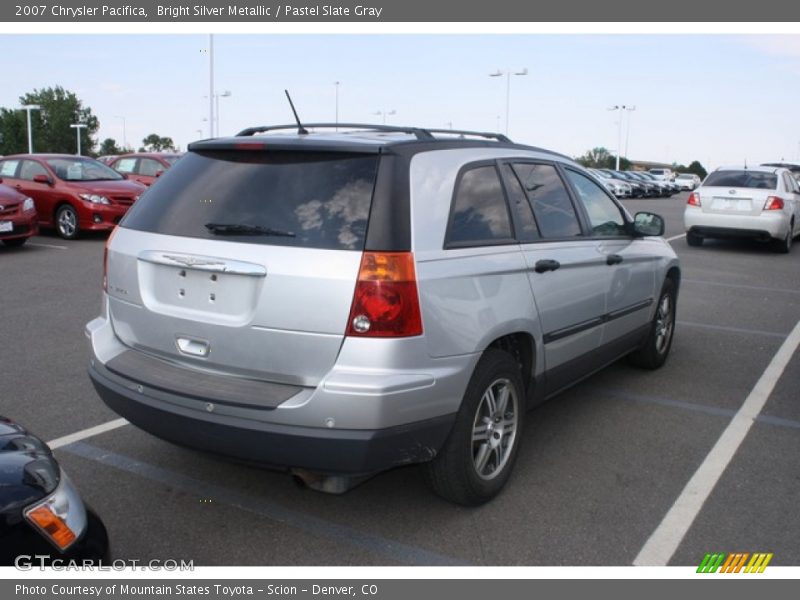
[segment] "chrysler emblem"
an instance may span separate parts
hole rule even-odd
[[[736,190],[735,189],[731,189],[730,191],[729,189],[729,194],[736,194]]]
[[[225,263],[221,261],[217,261],[184,256],[170,255],[164,254],[163,257],[169,260],[179,263],[188,267],[201,266],[215,266],[224,265]]]
[[[2,211],[6,208],[2,205],[0,205],[0,211]]]

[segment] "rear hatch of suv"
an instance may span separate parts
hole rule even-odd
[[[364,246],[380,156],[376,147],[366,147],[364,151],[304,150],[249,143],[199,143],[140,198],[128,213],[109,245],[107,260],[107,287],[110,317],[117,337],[127,346],[145,356],[223,374],[296,385],[315,386],[335,363],[345,332]]]
[[[757,216],[761,214],[770,197],[776,193],[777,183],[777,175],[770,172],[741,169],[743,170],[722,170],[711,173],[703,184],[695,193],[699,196],[701,209],[704,213],[715,214],[725,214],[747,216]]]

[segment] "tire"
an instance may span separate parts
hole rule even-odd
[[[76,210],[70,204],[64,204],[56,211],[56,230],[60,237],[70,240],[74,240],[79,236],[78,219]]]
[[[629,355],[629,361],[634,365],[641,368],[653,370],[661,367],[667,359],[672,343],[675,324],[676,300],[676,291],[673,279],[667,278],[664,283],[662,288],[647,338],[642,346],[637,350]]]
[[[773,247],[777,253],[788,254],[791,250],[793,239],[793,235],[794,225],[795,224],[791,223],[784,239],[780,240],[773,240]]]
[[[490,348],[484,352],[469,382],[455,423],[448,439],[441,451],[431,462],[425,465],[428,483],[438,495],[457,504],[472,506],[483,504],[497,495],[507,482],[518,454],[524,419],[525,396],[520,369],[516,361],[506,352]],[[498,405],[503,397],[505,391],[505,409]]]
[[[703,237],[693,233],[687,231],[686,238],[688,246],[697,247],[702,246],[703,242]]]
[[[22,238],[17,238],[5,240],[2,240],[6,247],[19,247],[25,244],[28,239],[26,236]]]

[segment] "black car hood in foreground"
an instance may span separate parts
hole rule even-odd
[[[59,483],[60,470],[49,449],[40,439],[28,433],[25,429],[4,417],[0,417],[0,535],[8,528],[17,524],[22,518],[22,508],[42,499],[52,493]]]

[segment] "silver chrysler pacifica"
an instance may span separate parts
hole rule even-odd
[[[515,143],[498,134],[388,126],[315,124],[250,128],[232,138],[199,141],[135,203],[107,242],[102,315],[86,325],[93,352],[89,373],[103,402],[140,428],[175,443],[290,471],[316,489],[340,493],[382,469],[423,462],[432,488],[441,496],[463,505],[477,505],[494,497],[508,480],[522,441],[525,411],[625,355],[637,366],[653,369],[663,365],[671,346],[680,276],[679,260],[662,236],[665,222],[656,214],[627,212],[595,177],[563,155]]]

